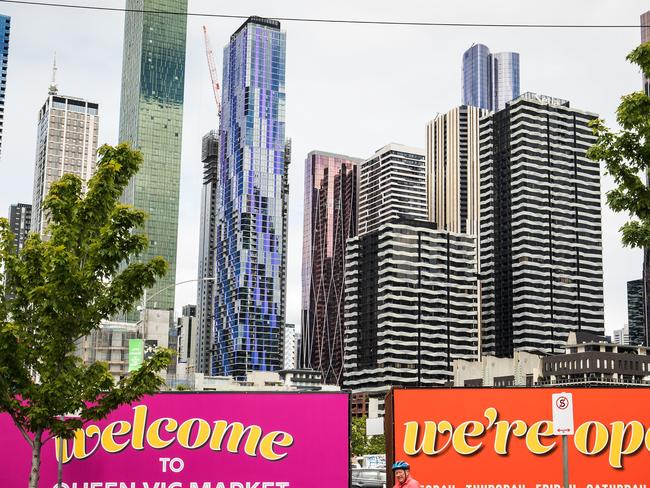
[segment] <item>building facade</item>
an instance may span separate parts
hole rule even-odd
[[[216,237],[217,227],[216,223],[217,207],[219,140],[218,130],[213,130],[204,135],[202,142],[203,181],[202,187],[201,200],[197,297],[198,302],[197,311],[197,330],[196,351],[193,355],[196,362],[196,371],[205,374],[211,373],[214,318],[215,280],[216,269],[215,256]]]
[[[223,95],[220,140],[216,253],[215,350],[212,366],[214,374],[242,377],[249,371],[275,371],[282,368],[281,333],[285,320],[286,247],[287,237],[288,169],[290,161],[290,145],[285,138],[285,36],[277,21],[252,16],[233,34],[224,50]]]
[[[643,282],[644,310],[644,332],[646,341],[643,343],[647,346],[650,345],[650,249],[645,248],[644,252],[642,276]],[[641,35],[641,43],[650,42],[650,10],[640,15]],[[642,74],[642,78],[643,88],[646,95],[650,96],[650,79]],[[650,177],[645,180],[650,185]]]
[[[378,230],[381,225],[398,217],[413,219],[426,220],[427,216],[425,151],[398,144],[388,144],[380,149],[370,158],[361,163],[359,171],[358,222],[358,234],[361,235]]]
[[[453,379],[453,360],[477,358],[478,343],[477,314],[476,306],[475,243],[471,236],[437,230],[431,222],[399,219],[383,225],[376,231],[349,239],[346,255],[344,388],[380,397],[392,386],[443,386]]]
[[[43,235],[47,233],[48,218],[43,209],[43,204],[52,184],[66,174],[74,174],[81,179],[83,192],[87,190],[87,183],[95,172],[99,125],[99,109],[98,104],[78,98],[58,95],[56,86],[52,84],[48,97],[39,112],[32,206],[32,231]]]
[[[286,323],[284,328],[282,348],[283,352],[283,369],[288,370],[297,369],[297,356],[298,352],[297,347],[297,337],[298,337],[295,324],[290,324]]]
[[[438,116],[427,124],[426,141],[427,207],[429,220],[436,223],[438,229],[478,236],[479,209],[480,200],[479,187],[479,119],[489,113],[487,110],[472,106],[463,105]]]
[[[182,315],[177,320],[177,355],[176,359],[179,364],[183,363],[186,373],[190,374],[196,372],[196,360],[195,356],[197,349],[196,343],[198,338],[197,329],[197,314],[198,310],[196,305],[185,305],[182,310]]]
[[[9,212],[9,226],[11,231],[14,235],[14,241],[16,254],[20,252],[24,246],[28,235],[31,229],[31,223],[32,205],[28,204],[19,203],[10,205]]]
[[[512,52],[491,53],[488,47],[482,44],[475,44],[463,53],[462,70],[462,104],[495,111],[505,108],[506,102],[512,100],[520,95],[520,76],[519,53]]]
[[[628,322],[629,344],[634,346],[643,345],[646,343],[644,315],[643,279],[627,281],[627,298]]]
[[[482,329],[483,353],[510,358],[515,350],[539,354],[556,354],[563,351],[570,331],[583,331],[602,335],[604,331],[600,172],[598,164],[586,157],[586,152],[596,139],[588,125],[597,115],[571,108],[568,101],[527,93],[507,104],[505,109],[481,120],[480,129],[481,212],[480,223]]]
[[[143,229],[149,240],[149,245],[139,258],[145,261],[160,255],[170,264],[167,272],[147,294],[156,298],[147,305],[158,309],[174,309],[178,218],[184,90],[186,32],[186,15],[171,15],[159,12],[186,13],[188,0],[127,0],[126,6],[119,132],[119,142],[129,142],[143,154],[144,161],[139,171],[132,179],[122,197],[123,201],[147,212],[148,216]],[[129,314],[128,319],[134,321],[138,319],[137,314]]]
[[[305,183],[302,274],[302,324],[303,366],[320,371],[325,382],[340,385],[343,365],[344,289],[344,264],[347,239],[357,234],[357,192],[359,159],[320,151],[312,151],[307,157],[305,164]]]
[[[2,146],[2,139],[4,124],[4,112],[7,74],[9,46],[10,37],[11,17],[3,15],[0,15],[0,64],[1,68],[0,77],[0,153]]]

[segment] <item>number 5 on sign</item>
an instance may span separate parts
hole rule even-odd
[[[563,392],[552,394],[553,414],[553,427],[555,435],[571,435],[574,433],[573,406],[572,394]]]

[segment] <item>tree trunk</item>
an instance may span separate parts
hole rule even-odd
[[[29,482],[29,488],[38,488],[38,486],[40,475],[41,451],[42,445],[42,430],[38,430],[40,431],[35,432],[35,436],[32,442],[32,459],[30,475]]]

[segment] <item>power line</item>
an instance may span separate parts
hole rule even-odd
[[[544,24],[522,23],[482,23],[460,22],[428,22],[371,20],[357,19],[336,19],[293,17],[271,17],[275,20],[289,22],[346,24],[367,25],[439,27],[476,27],[499,28],[533,28],[584,29],[602,29],[633,28],[638,29],[649,26],[634,24]],[[44,2],[21,0],[0,0],[0,2],[24,5],[102,11],[148,13],[170,15],[181,15],[189,17],[223,18],[247,20],[248,15],[239,15],[174,11],[144,10],[112,7]]]

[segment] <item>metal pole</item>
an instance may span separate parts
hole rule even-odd
[[[58,438],[59,443],[58,450],[58,473],[57,477],[58,481],[57,484],[57,488],[62,488],[63,465],[63,455],[64,451],[63,448],[63,444],[64,440],[62,438]]]
[[[562,444],[563,466],[563,484],[564,488],[569,488],[569,477],[568,454],[568,435],[562,435]]]

